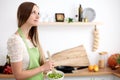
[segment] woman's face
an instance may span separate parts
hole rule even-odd
[[[31,13],[27,21],[26,22],[28,25],[33,26],[38,26],[39,24],[39,8],[35,5],[34,5]]]

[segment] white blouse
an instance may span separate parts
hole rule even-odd
[[[23,66],[23,70],[26,70],[28,68],[30,60],[29,59],[29,53],[28,52],[25,44],[21,37],[19,35],[13,34],[8,40],[7,44],[8,54],[10,57],[11,63],[14,62],[18,62],[22,61]],[[29,39],[26,39],[27,43],[30,48],[34,47],[32,43]]]

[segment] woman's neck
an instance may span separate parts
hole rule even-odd
[[[32,27],[25,24],[20,27],[25,37],[25,38],[29,39],[29,32],[31,28]]]

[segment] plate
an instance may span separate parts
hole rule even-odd
[[[88,20],[88,22],[90,22],[94,20],[96,16],[96,14],[94,10],[95,9],[89,8],[85,8],[83,11],[82,16],[83,18],[87,18]]]

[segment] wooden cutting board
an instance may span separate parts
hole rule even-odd
[[[89,64],[89,62],[86,51],[83,45],[81,45],[79,46],[65,50],[58,52],[53,55],[51,56],[53,57],[51,57],[54,62],[55,62],[55,66],[88,66]]]

